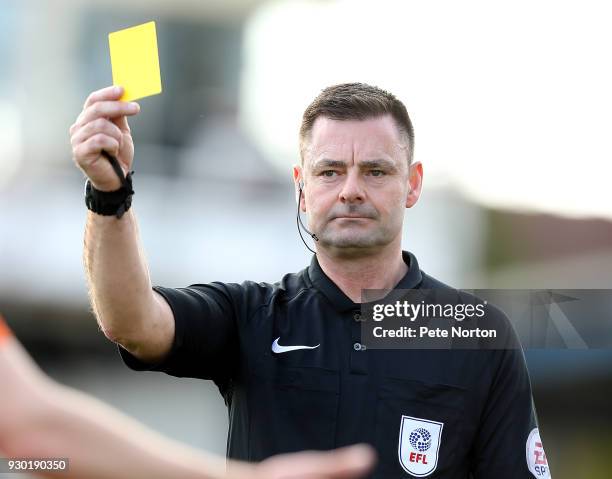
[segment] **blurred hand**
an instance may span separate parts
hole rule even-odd
[[[119,101],[123,93],[123,87],[108,87],[89,94],[82,111],[70,129],[73,158],[76,164],[85,174],[96,189],[103,191],[112,191],[121,187],[121,183],[108,160],[100,154],[104,150],[116,157],[125,174],[130,171],[134,155],[134,146],[126,116],[136,115],[140,110],[139,104]]]
[[[371,470],[375,460],[375,454],[372,448],[366,445],[356,445],[331,451],[321,452],[310,451],[291,454],[286,454],[272,457],[258,464],[250,466],[252,469],[248,471],[241,468],[249,466],[238,465],[234,467],[229,464],[227,479],[346,479],[363,477]]]

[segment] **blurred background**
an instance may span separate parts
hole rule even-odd
[[[302,111],[323,87],[343,81],[363,81],[394,92],[406,105],[416,128],[416,159],[424,164],[424,190],[418,205],[406,212],[404,247],[416,254],[424,271],[461,288],[612,288],[612,141],[612,69],[609,59],[611,10],[606,1],[389,1],[131,0],[2,0],[0,7],[0,267],[0,310],[46,372],[60,381],[93,394],[172,437],[221,454],[225,452],[227,412],[213,383],[171,378],[159,373],[134,373],[123,366],[114,346],[101,335],[89,308],[81,257],[84,225],[83,176],[72,163],[68,130],[90,92],[112,84],[107,33],[152,20],[156,20],[164,94],[141,100],[141,113],[130,121],[136,147],[134,204],[154,284],[179,287],[198,282],[255,280],[272,282],[307,265],[311,256],[297,236],[291,166],[298,161],[298,132]],[[609,478],[612,444],[612,355],[610,350],[526,350],[544,444],[554,478]]]

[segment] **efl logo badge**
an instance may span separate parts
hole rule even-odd
[[[550,470],[549,470],[546,457],[540,437],[538,428],[534,428],[529,435],[526,444],[526,454],[527,464],[530,471],[537,479],[546,479],[550,478]]]
[[[418,477],[424,477],[429,475],[434,472],[437,466],[439,446],[440,446],[443,423],[417,418],[406,416],[402,416],[400,428],[399,446],[398,451],[399,457],[399,461],[404,470],[413,476]]]

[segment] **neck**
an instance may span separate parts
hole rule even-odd
[[[322,248],[317,248],[317,259],[322,270],[354,303],[362,303],[361,293],[365,289],[393,289],[409,270],[402,257],[401,243],[396,245],[388,245],[371,254],[360,256],[350,256],[334,255]]]

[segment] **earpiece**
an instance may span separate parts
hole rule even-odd
[[[301,219],[300,214],[300,202],[304,185],[304,181],[298,181],[298,189],[296,192],[296,200],[297,206],[296,217],[296,221],[298,232],[301,238],[305,245],[312,253],[317,254],[312,248],[310,248],[304,239],[301,232],[300,225],[306,232],[316,243],[320,239],[313,233],[308,230],[304,225]]]
[[[303,190],[304,185],[303,181],[299,181],[298,186],[298,191],[296,191],[296,203],[298,204],[298,208],[299,206],[300,199],[302,188]]]

